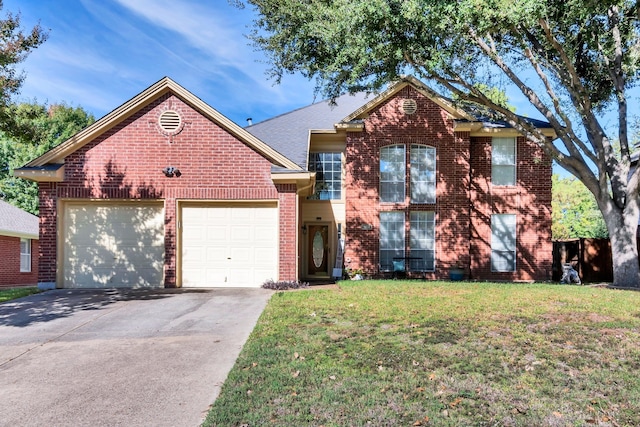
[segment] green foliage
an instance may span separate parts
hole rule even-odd
[[[64,105],[39,105],[35,103],[24,103],[8,107],[16,127],[11,133],[0,132],[0,198],[22,209],[34,214],[38,215],[38,192],[36,183],[19,178],[13,176],[13,170],[24,165],[70,137],[74,134],[94,121],[94,117],[79,107],[72,107]]]
[[[16,65],[25,60],[29,53],[43,43],[47,38],[48,34],[40,25],[36,25],[30,30],[26,32],[22,30],[20,14],[7,13],[5,19],[0,19],[0,130],[11,133],[11,114],[7,109],[11,104],[11,97],[18,93],[23,82],[25,76],[16,69]],[[0,10],[3,4],[0,0]]]
[[[17,287],[19,288],[0,289],[0,303],[20,298],[30,295],[42,292],[36,287]]]
[[[601,212],[598,207],[594,197],[580,181],[574,178],[561,178],[554,173],[552,184],[552,233],[553,239],[558,240],[578,238],[604,238],[608,237],[606,226]]]

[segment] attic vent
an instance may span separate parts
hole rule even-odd
[[[410,115],[414,114],[416,112],[417,108],[417,102],[413,99],[405,99],[402,104],[402,108],[405,114]]]
[[[180,115],[175,111],[171,110],[167,110],[162,113],[159,118],[159,124],[161,129],[165,132],[169,134],[173,134],[177,133],[181,129],[182,121]]]

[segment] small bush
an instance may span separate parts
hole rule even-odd
[[[276,282],[270,279],[263,283],[262,288],[274,290],[280,290],[299,289],[308,288],[309,284],[305,282],[301,282],[296,280],[294,281],[280,281]]]

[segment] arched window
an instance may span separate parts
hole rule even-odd
[[[385,202],[400,203],[405,201],[406,164],[405,149],[405,145],[393,145],[380,148],[380,201]]]
[[[411,169],[411,203],[419,203],[432,204],[436,202],[436,149],[425,145],[411,145],[410,165]]]

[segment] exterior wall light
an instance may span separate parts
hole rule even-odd
[[[181,175],[181,173],[177,167],[169,166],[167,167],[166,167],[162,170],[163,174],[167,177],[174,177],[172,176],[180,177]]]

